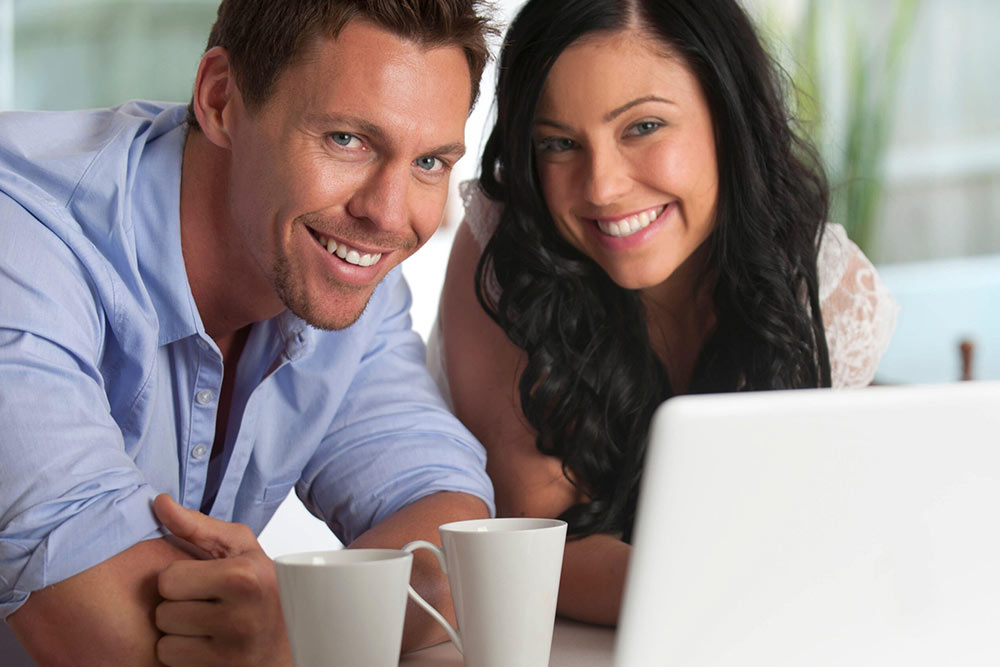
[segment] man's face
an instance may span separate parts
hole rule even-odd
[[[377,283],[393,268],[427,241],[441,222],[451,168],[464,152],[464,127],[469,108],[471,84],[467,61],[460,47],[423,48],[363,21],[352,21],[333,39],[320,37],[280,75],[271,97],[261,108],[250,112],[241,103],[233,104],[231,198],[235,238],[252,279],[244,283],[272,291],[261,299],[278,298],[298,316],[317,327],[337,330],[351,325],[362,313]]]

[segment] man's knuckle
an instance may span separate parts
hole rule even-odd
[[[231,559],[231,567],[228,574],[228,584],[231,590],[239,594],[246,596],[255,596],[261,593],[261,585],[255,569],[250,561],[245,558],[239,557]]]

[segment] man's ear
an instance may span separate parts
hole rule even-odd
[[[231,125],[233,117],[233,105],[241,102],[239,93],[227,50],[222,47],[217,46],[208,49],[202,57],[197,71],[192,98],[194,112],[202,132],[213,143],[222,148],[229,148],[231,144]]]

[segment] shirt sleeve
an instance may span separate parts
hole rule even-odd
[[[495,511],[492,485],[485,471],[485,450],[472,434],[449,412],[425,364],[425,350],[419,335],[412,330],[409,312],[411,297],[405,280],[397,270],[379,287],[386,289],[380,325],[364,355],[327,437],[307,466],[296,490],[313,513],[324,518],[341,541],[348,544],[369,528],[422,497],[441,491],[463,492],[483,499],[491,514]]]
[[[120,429],[112,418],[99,365],[107,331],[98,286],[73,252],[52,232],[10,198],[0,193],[0,319],[0,617],[5,618],[25,602],[30,593],[84,571],[142,540],[160,535],[151,507],[153,493],[125,451]]]
[[[821,309],[830,357],[832,384],[835,388],[859,387],[870,384],[874,377],[879,363],[888,346],[895,327],[899,306],[879,277],[874,267],[856,244],[849,240],[843,227],[836,224],[828,224],[822,239],[817,263],[818,267]]]

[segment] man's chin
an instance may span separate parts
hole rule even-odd
[[[298,317],[314,328],[331,331],[340,331],[348,328],[358,321],[367,307],[368,298],[360,307],[352,311],[345,308],[335,313],[328,313],[320,312],[319,309],[307,307],[301,308],[288,304],[289,310]]]
[[[314,328],[335,331],[346,329],[354,324],[363,314],[378,284],[360,285],[350,285],[332,279],[312,285],[302,284],[297,285],[289,278],[290,272],[286,270],[277,270],[276,275],[275,286],[277,294],[288,310]]]

